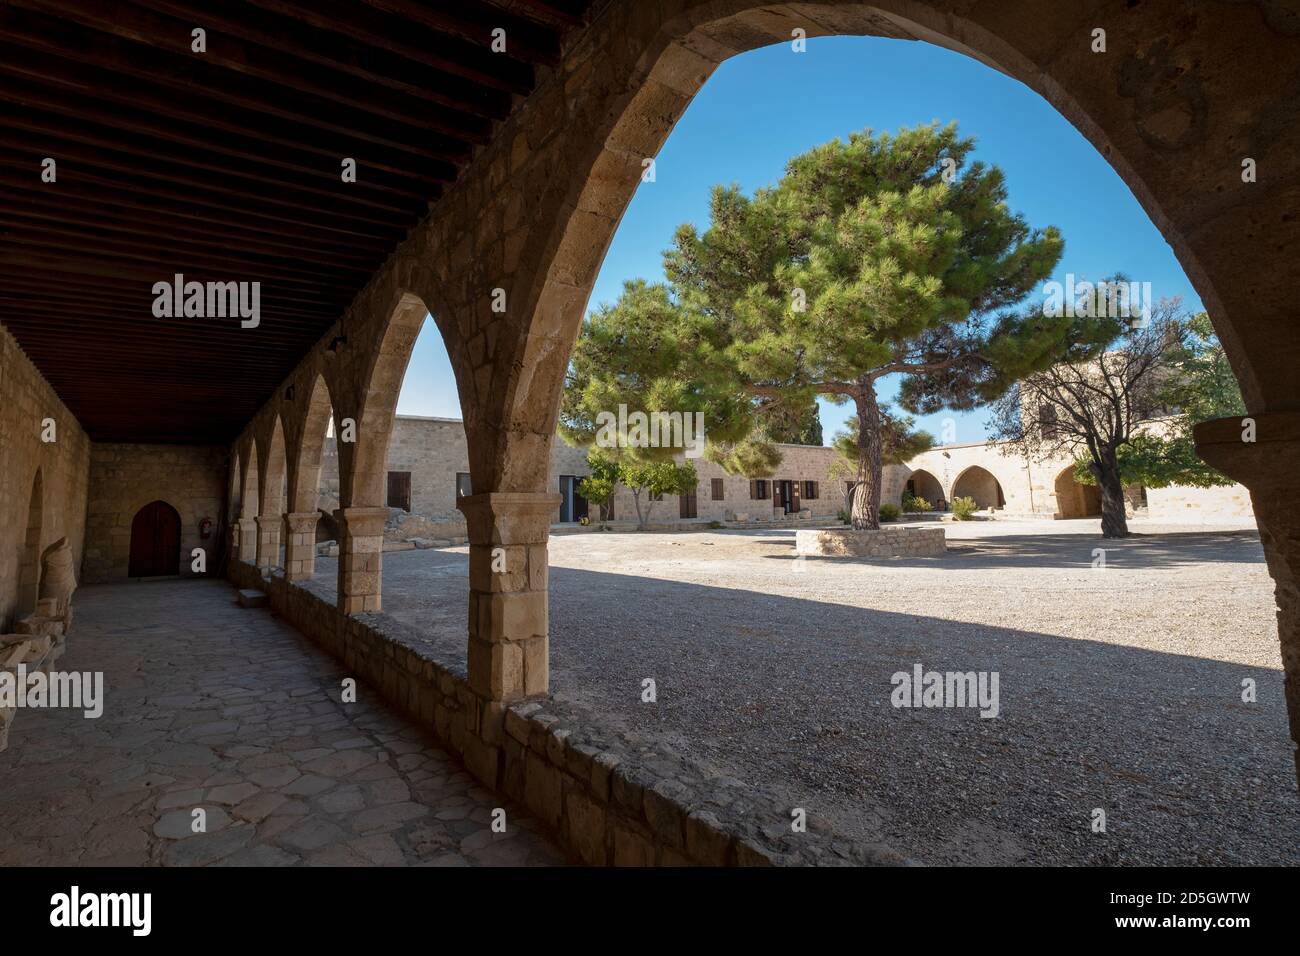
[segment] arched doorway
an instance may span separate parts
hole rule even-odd
[[[181,523],[179,515],[175,509],[164,501],[156,500],[142,507],[136,514],[132,522],[128,577],[169,576],[179,574]]]
[[[1001,485],[993,474],[980,466],[972,466],[960,474],[953,485],[952,498],[969,497],[974,499],[980,510],[992,509],[1004,507],[1005,501]]]
[[[21,617],[35,611],[39,594],[41,571],[41,545],[43,534],[43,478],[39,468],[34,477],[30,494],[27,525],[20,554],[18,599],[16,607],[17,616]]]
[[[923,469],[919,469],[912,472],[907,479],[902,497],[911,496],[923,499],[936,509],[944,499],[942,484],[933,474]]]
[[[1057,511],[1056,516],[1061,519],[1097,517],[1101,516],[1100,488],[1095,485],[1083,484],[1074,479],[1074,466],[1072,465],[1062,470],[1055,480],[1055,490]]]

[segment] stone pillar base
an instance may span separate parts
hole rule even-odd
[[[381,611],[381,566],[384,526],[389,509],[381,507],[338,508],[334,514],[339,529],[338,593],[339,609],[345,614]]]
[[[282,522],[280,516],[267,516],[258,516],[255,520],[257,529],[256,562],[259,568],[266,569],[277,565],[279,560],[279,535]]]
[[[1206,462],[1249,489],[1269,571],[1275,583],[1279,637],[1285,678],[1285,691],[1291,735],[1297,763],[1297,783],[1300,787],[1300,585],[1300,512],[1294,500],[1295,475],[1300,472],[1300,412],[1274,412],[1205,422],[1195,426],[1196,453]]]
[[[285,543],[285,571],[286,579],[293,582],[310,580],[314,573],[315,543],[315,533],[319,515],[315,511],[305,513],[286,513],[283,517],[283,539]]]
[[[507,701],[547,693],[549,683],[547,542],[551,520],[561,498],[555,493],[485,493],[460,498],[456,504],[466,517],[470,546],[470,580],[468,667],[470,686],[479,696],[492,701]]]

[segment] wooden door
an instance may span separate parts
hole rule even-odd
[[[680,496],[679,517],[684,519],[697,517],[697,498],[695,493],[685,494]]]
[[[175,575],[179,573],[179,562],[181,529],[179,514],[167,503],[160,500],[149,503],[141,508],[132,521],[128,577],[146,577]]]

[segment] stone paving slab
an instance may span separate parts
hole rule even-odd
[[[566,858],[523,809],[477,785],[467,772],[418,727],[387,707],[365,684],[358,686],[357,703],[341,703],[343,667],[265,609],[241,609],[229,584],[206,579],[88,587],[76,594],[77,618],[60,670],[104,672],[104,713],[94,720],[75,710],[27,710],[18,716],[8,752],[0,754],[0,865],[449,866],[565,864]],[[505,810],[505,833],[494,833],[491,824],[496,807]],[[192,833],[193,810],[206,813],[206,833]]]

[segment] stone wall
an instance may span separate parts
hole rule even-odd
[[[61,537],[68,537],[76,567],[80,567],[83,552],[90,443],[79,424],[8,332],[0,325],[0,632],[9,631],[16,615],[28,611],[39,579],[30,577],[37,565],[31,559]],[[53,441],[42,441],[45,419],[53,419]],[[37,507],[33,508],[34,494],[39,490]]]
[[[776,794],[711,772],[656,746],[652,751],[601,725],[600,716],[545,698],[505,704],[481,698],[471,690],[464,664],[438,661],[416,631],[381,614],[342,615],[324,594],[286,580],[280,571],[265,573],[244,561],[231,564],[230,577],[235,586],[267,592],[272,610],[344,663],[363,686],[361,693],[374,692],[431,731],[486,786],[525,805],[576,859],[591,865],[855,865],[904,863],[901,857],[837,837],[820,818],[810,817],[807,832],[793,832],[791,807]]]
[[[811,556],[852,556],[877,558],[900,557],[942,557],[946,552],[944,528],[885,527],[875,531],[829,530],[801,530],[796,533],[796,554]]]
[[[225,537],[223,509],[228,478],[228,450],[223,446],[183,446],[98,443],[91,446],[89,496],[86,508],[86,536],[83,575],[85,584],[127,579],[132,521],[141,507],[158,499],[166,502],[178,511],[181,520],[180,575],[193,576],[191,550],[204,547],[209,572],[217,570]],[[211,533],[207,539],[200,538],[199,523],[204,517],[212,519]]]
[[[1232,518],[1249,519],[1255,517],[1249,492],[1244,486],[1235,483],[1227,486],[1207,488],[1195,488],[1176,486],[1160,489],[1146,488],[1148,518],[1166,521],[1210,522]]]

